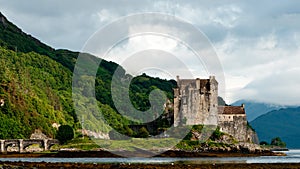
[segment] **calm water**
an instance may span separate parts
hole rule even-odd
[[[256,157],[230,157],[214,158],[210,157],[204,158],[164,158],[160,157],[154,158],[0,158],[0,161],[11,161],[16,162],[14,161],[33,162],[59,162],[82,163],[147,163],[153,163],[151,164],[160,163],[158,164],[165,163],[193,163],[197,164],[206,163],[300,163],[300,150],[292,150],[284,152],[288,155],[286,156],[280,156],[276,157],[272,156]]]

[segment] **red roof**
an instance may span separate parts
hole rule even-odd
[[[245,114],[245,110],[243,106],[219,106],[218,109],[218,113],[221,114]]]

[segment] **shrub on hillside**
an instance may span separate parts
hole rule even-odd
[[[74,137],[74,131],[72,127],[68,125],[61,125],[58,129],[58,131],[56,137],[62,144],[69,140],[72,140]]]
[[[140,128],[138,133],[138,137],[143,138],[145,138],[149,137],[149,133],[145,127],[141,127],[143,128]]]

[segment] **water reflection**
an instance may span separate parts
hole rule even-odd
[[[177,158],[179,157],[173,158],[160,157],[146,158],[0,158],[0,161],[21,162],[19,161],[26,162],[36,162],[69,163],[132,163],[155,164],[168,164],[172,163],[193,164],[204,164],[233,163],[300,163],[300,150],[291,150],[286,152],[287,156],[274,156],[252,157],[216,157],[194,158]]]

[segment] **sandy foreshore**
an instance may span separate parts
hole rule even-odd
[[[128,163],[122,164],[99,164],[93,163],[95,164],[67,163],[48,163],[42,162],[38,163],[20,162],[0,162],[0,167],[4,169],[11,169],[15,168],[22,169],[32,168],[41,169],[53,169],[57,168],[70,169],[98,169],[96,168],[109,169],[115,168],[128,169],[166,169],[170,168],[175,169],[188,169],[192,168],[211,169],[284,169],[282,168],[289,169],[296,169],[300,168],[300,163],[288,163],[266,164],[255,164],[237,163],[215,164],[126,164]]]

